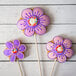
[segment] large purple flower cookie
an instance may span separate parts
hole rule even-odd
[[[62,40],[64,39],[63,38],[59,36],[55,36],[57,37],[54,37],[53,41],[48,42],[47,44],[48,58],[53,59],[57,59],[60,63],[61,61],[61,63],[66,61],[66,59],[72,57],[73,53],[73,52],[72,48],[71,50],[72,44],[71,40],[67,39]]]
[[[12,62],[16,60],[17,59],[23,59],[24,57],[24,51],[26,50],[26,46],[24,44],[20,44],[20,41],[19,40],[15,40],[12,42],[7,42],[6,45],[7,48],[4,50],[4,55],[11,57],[10,58],[11,63]]]
[[[23,31],[26,36],[31,36],[35,33],[39,34],[40,35],[44,34],[46,32],[46,28],[45,28],[50,22],[50,20],[48,16],[46,15],[44,15],[43,9],[42,9],[38,7],[34,8],[33,10],[29,8],[23,10],[21,14],[21,19],[17,22],[17,26],[20,30],[24,30]]]

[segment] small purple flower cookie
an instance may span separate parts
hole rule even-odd
[[[24,44],[20,44],[20,41],[19,40],[15,40],[12,42],[7,42],[6,45],[6,49],[4,51],[4,55],[8,56],[9,57],[11,62],[15,61],[17,59],[23,59],[24,57],[24,51],[26,50],[26,46]]]
[[[66,59],[72,57],[73,53],[73,50],[71,49],[72,45],[72,41],[68,39],[63,39],[63,38],[59,36],[55,36],[57,37],[54,37],[53,41],[48,42],[47,44],[48,58],[52,59],[56,59],[61,63],[66,61]]]
[[[44,15],[44,13],[43,9],[42,9],[38,7],[34,8],[33,10],[29,8],[23,10],[21,14],[21,19],[17,22],[17,26],[20,30],[24,30],[23,31],[26,36],[31,36],[35,33],[39,34],[40,35],[44,34],[46,32],[46,28],[44,27],[48,26],[48,25],[50,22],[50,20],[48,16],[46,15]]]

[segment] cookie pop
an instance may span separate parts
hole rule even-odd
[[[17,27],[21,30],[23,31],[26,36],[31,36],[35,34],[35,33],[40,35],[45,34],[46,30],[46,25],[47,27],[50,22],[49,18],[46,14],[45,16],[44,13],[43,9],[42,9],[38,7],[34,8],[33,10],[29,8],[25,9],[22,11],[20,20],[17,22]]]
[[[40,71],[41,72],[41,67],[40,67],[40,58],[39,58],[38,47],[37,47],[37,39],[36,39],[36,35],[35,34],[42,35],[46,33],[46,26],[48,26],[49,23],[50,23],[50,20],[49,17],[47,15],[45,15],[43,9],[41,9],[41,8],[37,7],[33,9],[30,9],[30,8],[25,9],[22,11],[20,20],[17,22],[17,26],[19,29],[22,30],[26,36],[30,37],[31,36],[34,35],[34,38],[35,38],[35,45],[36,45],[37,56],[38,56],[38,63],[39,63]],[[41,73],[40,74],[41,74]],[[41,76],[42,76],[42,75]]]
[[[26,49],[26,46],[24,44],[20,44],[20,41],[19,40],[16,40],[12,41],[6,42],[6,47],[4,51],[4,55],[8,56],[11,62],[13,62],[17,60],[18,61],[19,59],[23,59],[24,57],[24,53]],[[19,62],[18,62],[20,70],[21,74],[21,76],[23,76],[21,68]]]
[[[46,44],[48,55],[47,53],[48,58],[59,62],[62,63],[66,61],[67,59],[71,58],[73,54],[72,45],[72,41],[69,39],[64,38],[64,40],[61,36],[57,36],[55,37],[54,37],[52,41],[48,42],[47,45]],[[54,68],[53,67],[53,69],[54,69]]]

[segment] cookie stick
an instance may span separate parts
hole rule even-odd
[[[40,60],[38,50],[37,42],[36,35],[34,34],[42,35],[46,33],[46,25],[47,27],[50,22],[50,20],[48,16],[44,14],[44,12],[42,8],[36,7],[32,9],[29,8],[25,9],[22,11],[20,20],[17,22],[17,27],[24,32],[25,35],[29,37],[33,35],[34,35],[36,48],[38,60],[40,71],[40,76],[42,76],[41,71]]]
[[[4,55],[8,56],[11,62],[13,62],[17,60],[20,70],[21,74],[21,76],[23,76],[23,74],[19,61],[19,59],[23,59],[24,57],[24,53],[26,49],[26,46],[24,44],[20,44],[20,41],[19,40],[16,40],[12,41],[6,42],[6,48],[3,53],[4,53]]]
[[[52,60],[56,59],[56,61],[58,61],[60,63],[66,62],[67,59],[72,57],[73,53],[72,46],[72,41],[70,39],[64,38],[60,36],[57,36],[53,38],[53,40],[48,42],[46,46],[47,47],[48,57],[50,59],[54,59]],[[53,72],[51,75],[52,76]]]

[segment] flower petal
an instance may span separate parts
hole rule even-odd
[[[26,20],[19,20],[17,24],[17,27],[21,30],[25,29],[27,27]]]
[[[57,60],[61,63],[66,61],[66,56],[64,55],[58,55],[57,58]]]
[[[48,50],[52,51],[54,47],[54,43],[50,42],[48,42],[46,46],[47,46],[47,50]]]
[[[14,40],[13,44],[14,42],[14,47],[17,48],[20,46],[20,41],[18,40]]]
[[[19,51],[24,52],[26,50],[26,46],[23,44],[21,44],[19,48]]]
[[[29,8],[25,9],[21,12],[23,13],[21,14],[24,19],[26,19],[32,16],[32,10]]]
[[[51,59],[55,59],[56,57],[56,53],[54,52],[49,52],[48,54],[48,58]]]
[[[56,38],[55,36],[53,40],[55,44],[62,44],[63,42],[63,38],[59,36],[56,36]]]
[[[15,53],[14,55],[13,53],[10,57],[10,61],[13,62],[15,61],[16,57]]]
[[[73,53],[73,50],[71,49],[66,49],[64,53],[68,58],[72,57]]]
[[[48,16],[44,15],[40,17],[40,24],[41,24],[45,26],[47,26],[50,22],[50,18]]]
[[[72,41],[68,39],[65,39],[63,43],[64,47],[66,48],[70,48],[72,45]]]
[[[34,29],[30,27],[27,27],[24,32],[25,35],[30,37],[31,36],[34,34]]]
[[[7,49],[4,50],[4,55],[9,56],[12,54],[11,50]]]
[[[17,58],[22,59],[24,58],[24,54],[20,52],[17,53]]]
[[[7,42],[6,45],[7,48],[9,49],[13,49],[13,43],[11,42]]]
[[[40,25],[39,25],[35,28],[35,32],[40,35],[44,34],[46,32],[46,28],[44,26]]]
[[[42,9],[38,7],[37,7],[33,9],[33,15],[38,16],[36,17],[41,17],[39,16],[43,15],[43,9]]]

